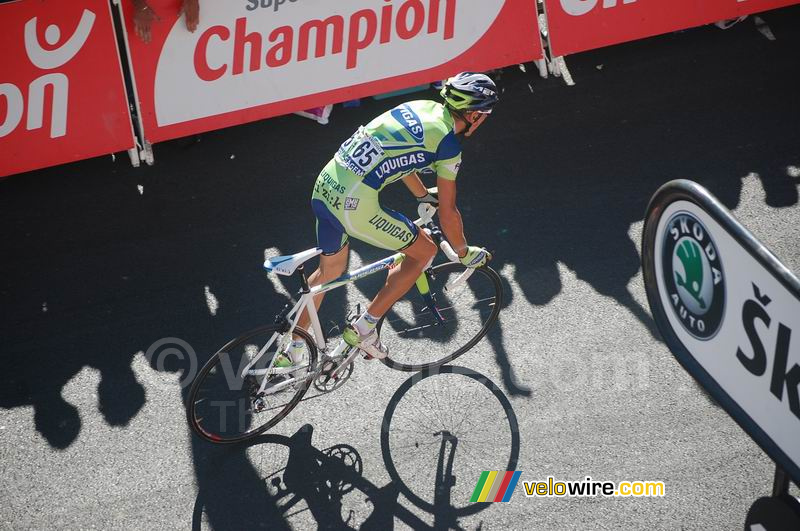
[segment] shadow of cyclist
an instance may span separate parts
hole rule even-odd
[[[319,529],[353,529],[353,510],[343,517],[343,497],[356,488],[371,494],[371,499],[386,508],[390,505],[387,494],[362,478],[363,467],[359,453],[350,445],[338,444],[320,451],[312,445],[313,429],[312,425],[304,425],[290,437],[271,434],[261,436],[247,443],[233,447],[222,453],[206,465],[207,473],[213,475],[221,486],[209,482],[198,494],[193,519],[193,529],[199,529],[205,514],[217,529],[220,522],[232,529],[249,529],[255,527],[273,528],[276,523],[282,528],[287,528],[286,515],[301,512],[303,502]],[[256,516],[246,514],[248,503],[262,508]],[[227,506],[225,517],[210,514]],[[244,472],[244,482],[237,485],[240,472]],[[393,511],[387,517],[392,518]]]
[[[500,389],[482,374],[463,367],[447,366],[433,371],[427,371],[411,376],[402,383],[390,400],[383,417],[381,443],[385,466],[393,481],[380,488],[364,476],[364,465],[358,450],[349,444],[336,444],[321,450],[313,445],[313,426],[306,424],[291,436],[275,434],[261,435],[246,443],[230,447],[207,446],[203,460],[197,463],[200,487],[193,514],[192,529],[200,529],[205,519],[220,529],[240,529],[257,527],[286,528],[286,519],[303,511],[303,503],[319,529],[346,530],[358,528],[364,530],[393,530],[396,520],[415,529],[462,529],[459,519],[487,508],[489,504],[465,504],[463,489],[455,492],[456,485],[469,488],[465,475],[459,483],[458,475],[472,474],[486,465],[485,455],[474,452],[489,443],[494,453],[507,451],[509,461],[501,466],[511,469],[516,467],[520,449],[519,430],[512,406]],[[490,443],[471,433],[467,419],[474,411],[474,406],[462,397],[438,406],[446,408],[433,434],[425,413],[414,418],[423,424],[411,426],[412,433],[425,432],[424,440],[433,437],[433,445],[426,443],[421,450],[433,456],[433,485],[416,482],[410,486],[398,472],[398,467],[407,470],[404,454],[394,455],[388,435],[399,407],[405,411],[418,411],[423,404],[429,409],[434,400],[425,393],[434,392],[440,401],[445,399],[445,393],[431,389],[429,385],[451,387],[456,394],[463,392],[458,383],[471,388],[466,393],[492,415],[496,408],[507,421],[511,447],[503,450],[497,446],[504,434],[493,431]],[[359,524],[355,512],[345,507],[344,498],[354,492],[372,504],[372,512]],[[400,502],[400,492],[418,508],[433,515],[433,526],[428,525]],[[395,421],[395,428],[402,430],[406,417]],[[466,445],[461,449],[460,432]],[[248,507],[258,509],[252,514],[248,513]],[[403,444],[414,444],[409,438]]]
[[[272,434],[263,435],[243,444],[228,448],[210,447],[202,463],[201,486],[195,505],[192,528],[198,530],[206,519],[216,528],[231,529],[252,528],[257,521],[263,527],[286,528],[285,518],[303,512],[303,502],[319,529],[343,529],[382,530],[393,529],[396,521],[415,529],[462,529],[459,519],[487,508],[489,504],[463,504],[462,491],[454,492],[458,475],[479,470],[485,461],[465,448],[460,450],[458,433],[468,429],[459,415],[448,410],[446,417],[452,425],[430,435],[436,439],[432,484],[423,486],[433,494],[429,500],[418,497],[420,483],[411,487],[398,475],[397,466],[404,467],[403,456],[394,455],[386,438],[382,436],[384,463],[393,481],[380,488],[364,476],[362,458],[353,445],[337,444],[321,450],[313,445],[313,426],[306,424],[291,436]],[[488,411],[497,406],[508,417],[511,443],[507,468],[515,469],[520,449],[519,431],[511,404],[495,384],[479,373],[463,367],[449,366],[408,377],[392,397],[384,415],[383,430],[388,429],[401,401],[411,401],[412,410],[419,400],[430,401],[423,395],[408,392],[421,382],[431,383],[430,378],[464,378],[486,388],[486,395],[478,398]],[[353,492],[363,494],[372,505],[372,512],[359,524],[353,511],[344,507],[343,498]],[[433,515],[433,526],[428,525],[400,502],[400,492],[418,508]],[[448,405],[462,409],[461,414],[469,415],[474,409],[464,401]],[[248,515],[246,508],[253,503],[260,507],[256,515]],[[439,385],[451,385],[459,382],[443,381]],[[467,445],[477,443],[466,435]],[[497,441],[492,440],[493,449],[498,452]]]

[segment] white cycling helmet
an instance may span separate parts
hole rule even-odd
[[[488,114],[499,99],[495,83],[485,74],[469,72],[462,72],[446,81],[440,93],[449,108],[463,112],[476,111]]]

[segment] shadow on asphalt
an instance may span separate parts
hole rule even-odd
[[[100,372],[96,404],[109,426],[126,426],[150,398],[131,365],[161,338],[182,338],[197,352],[199,365],[227,340],[272,318],[284,299],[266,279],[260,267],[266,247],[289,254],[315,245],[309,200],[313,179],[337,146],[356,127],[401,100],[367,101],[358,109],[337,109],[328,128],[289,116],[156,145],[157,165],[133,170],[126,162],[100,158],[0,180],[4,256],[0,278],[4,370],[0,374],[0,408],[32,407],[36,429],[54,449],[68,448],[81,433],[81,416],[65,389],[85,367]],[[614,301],[657,337],[647,310],[633,298],[627,286],[639,271],[638,243],[628,236],[632,225],[641,222],[648,199],[661,184],[675,178],[692,178],[706,187],[731,209],[739,203],[743,177],[755,172],[764,186],[767,206],[786,207],[798,203],[797,181],[788,166],[798,166],[796,83],[786,82],[786,65],[796,65],[796,48],[779,44],[789,38],[799,10],[794,9],[764,16],[779,39],[777,46],[743,23],[725,32],[706,28],[578,55],[568,61],[578,85],[566,88],[557,78],[545,81],[512,69],[503,77],[504,101],[476,137],[465,144],[465,162],[459,178],[459,202],[470,241],[495,249],[494,269],[507,269],[522,296],[534,307],[547,305],[562,291],[560,265]],[[212,449],[193,438],[192,447],[204,510],[216,528],[225,528],[224,513],[241,508],[253,524],[268,522],[283,525],[283,514],[242,449]],[[508,351],[502,332],[517,324],[502,320],[489,337],[503,376],[502,387],[511,395],[528,396],[536,382],[517,381],[512,367],[527,354]],[[331,493],[298,481],[283,485],[324,512],[335,512]],[[296,434],[291,446],[303,456],[297,478],[308,473],[303,464],[338,459],[312,448],[309,432]],[[379,487],[364,485],[363,493],[389,514],[397,504],[398,484]],[[334,294],[322,308],[325,322],[342,323],[348,302]],[[161,368],[155,355],[149,367],[182,375],[192,370],[173,355]],[[386,196],[399,211],[412,212],[411,202],[394,190]],[[355,472],[331,466],[336,480],[357,484]],[[506,284],[508,304],[514,294]]]
[[[192,517],[192,529],[288,529],[287,518],[307,511],[319,529],[340,529],[385,530],[394,528],[396,520],[413,529],[460,529],[459,518],[489,508],[489,503],[468,503],[469,496],[481,470],[490,459],[485,455],[473,453],[478,449],[508,456],[508,461],[500,464],[499,469],[515,470],[521,444],[516,417],[509,401],[496,385],[483,375],[467,368],[446,366],[437,371],[429,371],[409,377],[394,394],[384,414],[381,442],[383,460],[392,482],[380,487],[365,477],[362,457],[356,448],[348,444],[337,444],[321,450],[313,445],[313,426],[306,424],[291,436],[267,434],[236,446],[217,446],[196,441],[195,452],[199,490]],[[466,377],[484,392],[477,397],[486,415],[507,418],[506,434],[496,431],[488,432],[463,422],[474,413],[473,404],[465,402],[452,383]],[[429,425],[430,417],[424,411],[434,402],[431,392],[435,392],[438,400],[445,400],[446,388],[455,392],[453,407],[436,419],[436,426]],[[390,441],[390,425],[409,421],[413,422],[414,430]],[[371,514],[359,522],[352,506],[371,504]],[[429,465],[433,475],[432,485],[418,478],[430,479],[421,463]],[[412,512],[401,501],[400,494],[417,508]],[[505,434],[510,442],[510,448],[500,448]],[[414,419],[403,418],[406,411],[415,411]],[[404,452],[406,446],[415,446],[413,453]],[[491,439],[487,448],[483,438]],[[453,492],[457,484],[462,491]]]

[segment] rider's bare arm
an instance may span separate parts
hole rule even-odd
[[[466,253],[467,245],[463,230],[463,225],[460,213],[456,205],[456,181],[450,180],[439,177],[437,180],[439,205],[439,217],[442,229],[447,239],[460,257]]]
[[[413,172],[407,176],[402,179],[404,183],[409,190],[415,197],[419,198],[425,196],[428,192],[426,188],[417,173]]]

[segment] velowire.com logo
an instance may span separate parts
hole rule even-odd
[[[687,332],[699,340],[710,340],[718,332],[724,314],[725,300],[725,285],[723,269],[718,249],[705,226],[692,214],[683,211],[675,214],[668,220],[661,259],[662,263],[663,279],[673,310]]]

